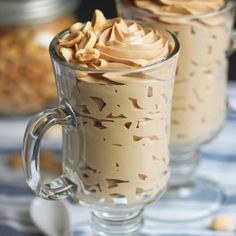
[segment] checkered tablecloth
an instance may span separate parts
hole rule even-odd
[[[202,148],[200,165],[197,174],[214,181],[220,184],[224,191],[225,199],[221,209],[217,214],[223,215],[227,215],[233,219],[236,229],[236,116],[229,116],[224,128],[218,137],[214,141]],[[32,222],[29,213],[29,206],[34,197],[33,195],[26,185],[22,171],[14,171],[8,167],[9,151],[13,150],[0,150],[0,236],[41,236],[43,235]],[[208,229],[208,223],[199,221],[192,224],[183,225],[177,229],[171,227],[167,225],[160,225],[157,235],[194,236],[230,236],[236,235],[236,233],[224,232],[226,233],[220,233],[214,232]],[[79,235],[79,228],[75,228],[75,235]]]

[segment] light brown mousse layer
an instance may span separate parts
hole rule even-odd
[[[171,61],[162,66],[155,65],[150,69],[139,72],[124,72],[120,69],[128,69],[137,68],[163,60],[172,52],[173,48],[167,35],[145,28],[133,22],[126,22],[120,18],[107,21],[100,11],[96,11],[92,23],[88,22],[84,24],[77,23],[71,27],[69,34],[59,41],[58,50],[68,62],[86,67],[97,69],[97,73],[90,75],[77,70],[75,81],[62,76],[63,83],[67,89],[65,95],[69,100],[78,116],[82,128],[78,131],[65,132],[66,151],[67,155],[64,165],[65,172],[74,177],[75,181],[82,183],[83,193],[79,195],[79,199],[86,202],[95,200],[107,204],[136,204],[153,200],[165,190],[169,176],[168,134],[170,111],[170,100],[173,83],[175,63]],[[99,69],[119,69],[117,72],[111,72],[99,73]],[[81,33],[86,36],[84,41],[84,36],[79,39]]]
[[[145,0],[143,1],[135,0],[136,5],[142,7],[156,14],[148,16],[137,16],[148,22],[161,28],[167,29],[174,33],[180,41],[181,49],[177,70],[174,90],[172,112],[171,139],[171,148],[176,149],[190,145],[198,145],[211,139],[219,130],[223,124],[225,118],[226,110],[225,102],[228,62],[227,63],[226,53],[228,49],[232,30],[233,18],[228,11],[216,12],[226,4],[223,0],[202,1],[204,0],[181,1],[167,0],[153,1]],[[208,16],[199,16],[205,13],[212,13]],[[190,16],[195,16],[192,18],[187,18]]]

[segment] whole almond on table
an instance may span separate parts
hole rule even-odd
[[[233,224],[232,219],[227,216],[218,216],[216,217],[212,220],[210,228],[215,231],[227,231],[232,230]]]

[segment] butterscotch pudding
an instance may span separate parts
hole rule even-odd
[[[171,134],[171,145],[175,150],[179,146],[198,145],[210,139],[218,132],[222,125],[225,118],[226,110],[225,101],[226,89],[227,69],[228,65],[226,55],[229,46],[233,22],[233,7],[228,3],[222,0],[190,0],[186,1],[180,0],[143,0],[121,1],[117,0],[120,15],[127,17],[132,15],[137,19],[141,19],[163,28],[167,29],[175,33],[181,44],[181,51],[177,69],[173,100]],[[227,11],[230,6],[232,11]]]
[[[64,167],[65,173],[74,178],[74,182],[81,186],[83,194],[80,193],[79,199],[86,202],[93,201],[109,204],[136,204],[141,201],[147,202],[153,200],[165,190],[169,176],[168,133],[172,91],[175,69],[178,53],[174,38],[168,33],[144,27],[137,23],[117,18],[108,21],[100,11],[95,11],[92,22],[74,24],[57,42],[57,51],[61,58],[74,69],[78,68],[75,75],[61,71],[56,73],[60,77],[64,91],[62,96],[68,99],[74,110],[81,126],[79,130],[64,131],[65,153]]]

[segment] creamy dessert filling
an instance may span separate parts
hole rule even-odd
[[[227,74],[228,64],[226,54],[229,47],[233,23],[233,7],[230,11],[230,3],[221,0],[132,0],[132,8],[134,13],[120,6],[120,15],[127,17],[125,13],[129,12],[129,15],[135,15],[135,19],[140,19],[157,26],[163,29],[167,29],[174,33],[180,41],[181,47],[180,57],[178,63],[173,97],[171,131],[171,148],[179,151],[180,149],[198,145],[211,139],[219,131],[223,124],[225,118],[226,110],[225,102]],[[127,3],[131,1],[124,1]],[[142,9],[147,11],[140,11]]]
[[[127,22],[120,18],[116,18],[111,20],[106,20],[100,11],[96,10],[92,22],[88,22],[84,24],[80,23],[76,23],[71,26],[69,33],[59,40],[59,50],[65,60],[71,63],[91,68],[107,70],[110,69],[122,69],[139,67],[155,63],[166,58],[172,50],[172,46],[166,37],[157,30],[155,30],[148,28],[144,28],[140,25],[134,22]]]
[[[92,22],[73,24],[67,34],[58,41],[57,50],[60,56],[69,63],[92,69],[94,73],[84,72],[78,69],[75,81],[63,75],[61,79],[67,90],[65,95],[74,109],[81,125],[80,131],[65,133],[64,137],[66,158],[64,165],[65,172],[82,184],[84,194],[78,197],[83,200],[85,194],[86,196],[85,202],[97,200],[101,203],[121,204],[135,204],[154,200],[156,196],[161,194],[166,187],[169,176],[168,133],[170,113],[170,104],[176,60],[166,61],[165,65],[154,66],[165,59],[173,52],[173,40],[170,35],[140,25],[136,23],[118,18],[107,20],[100,11],[95,11]],[[151,68],[140,72],[134,72],[128,69],[142,68],[151,64],[155,65]],[[103,73],[98,72],[102,70],[107,70]]]
[[[162,14],[171,15],[199,15],[212,12],[220,9],[224,7],[225,3],[224,0],[134,0],[134,2],[136,6],[150,11],[155,14]]]

